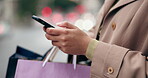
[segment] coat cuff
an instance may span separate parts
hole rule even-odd
[[[107,77],[112,78],[116,78],[119,72],[122,62],[124,57],[128,51],[128,49],[114,45],[109,44],[99,41],[98,43],[99,45],[95,48],[94,55],[92,61],[91,71],[92,75],[93,75],[93,74],[102,78]],[[111,72],[110,70],[111,68]]]
[[[92,59],[94,52],[95,49],[99,41],[98,41],[95,39],[94,39],[90,41],[86,52],[86,57],[91,60],[92,60]]]

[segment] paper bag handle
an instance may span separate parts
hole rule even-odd
[[[42,65],[42,67],[44,67],[48,61],[52,61],[54,58],[59,49],[58,47],[54,46],[53,47],[49,53],[48,51],[48,54],[46,56]],[[74,71],[76,68],[76,62],[77,56],[75,55],[74,54],[73,59]]]
[[[54,47],[50,50],[52,51],[49,51],[43,60],[43,62],[42,67],[46,66],[45,65],[48,61],[52,61],[59,50],[59,48],[55,46],[52,46]]]

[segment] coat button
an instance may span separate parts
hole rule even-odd
[[[116,27],[116,23],[114,21],[112,24],[112,28],[114,31]]]
[[[111,74],[115,71],[114,70],[112,67],[108,67],[108,73]]]
[[[147,62],[148,60],[148,55],[146,58]]]

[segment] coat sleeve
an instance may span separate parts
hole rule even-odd
[[[147,78],[148,74],[148,68],[147,70],[148,64],[147,60],[146,62],[146,57],[141,55],[141,52],[137,51],[132,51],[126,48],[115,45],[110,44],[99,41],[98,44],[95,49],[92,61],[91,72],[91,78],[118,78],[116,77],[121,78]]]

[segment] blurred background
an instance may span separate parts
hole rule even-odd
[[[16,48],[18,45],[27,49],[35,52],[41,55],[45,55],[43,54],[52,46],[50,42],[45,37],[45,33],[42,29],[42,25],[35,21],[31,19],[32,15],[36,15],[48,22],[54,25],[58,22],[65,21],[67,21],[77,26],[82,30],[84,31],[88,31],[90,29],[95,25],[96,21],[96,17],[98,12],[104,1],[102,0],[0,0],[0,78],[5,78],[8,62],[10,56],[15,53]],[[65,54],[60,51],[59,51],[54,60],[56,62],[67,62],[67,54]]]

